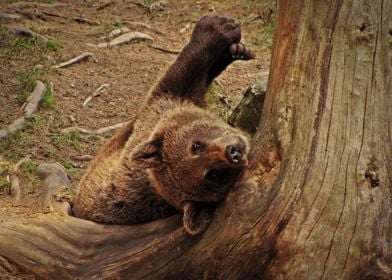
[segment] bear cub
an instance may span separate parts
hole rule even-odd
[[[123,128],[100,150],[82,179],[73,206],[75,216],[106,224],[135,224],[167,217],[179,211],[183,212],[183,225],[188,233],[194,235],[203,232],[208,226],[212,218],[215,206],[224,199],[230,188],[240,177],[248,163],[249,144],[246,134],[230,126],[214,115],[202,109],[204,96],[210,84],[229,64],[238,59],[247,60],[255,57],[241,41],[241,33],[239,24],[228,18],[217,16],[205,16],[196,24],[189,42],[150,93],[135,119]]]

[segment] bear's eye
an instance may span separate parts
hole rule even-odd
[[[199,153],[203,151],[205,147],[206,146],[202,143],[198,141],[197,141],[193,143],[192,148],[192,152],[195,153]]]

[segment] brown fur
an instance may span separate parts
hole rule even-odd
[[[103,223],[118,224],[134,224],[154,220],[172,215],[179,210],[184,212],[184,226],[190,234],[200,233],[207,227],[212,217],[213,207],[223,199],[246,165],[249,146],[245,134],[229,126],[215,116],[198,107],[202,106],[204,95],[211,81],[228,65],[236,59],[249,59],[254,57],[243,44],[239,43],[241,36],[239,25],[232,20],[222,17],[203,17],[195,27],[190,41],[184,48],[177,59],[151,92],[135,121],[130,123],[109,141],[101,150],[82,179],[74,204],[75,216]],[[241,154],[238,159],[232,155],[238,150]]]

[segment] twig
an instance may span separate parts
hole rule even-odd
[[[100,25],[100,22],[94,21],[90,19],[79,17],[75,17],[73,18],[76,22],[81,23],[86,23],[90,25]]]
[[[33,91],[28,97],[26,103],[23,104],[22,109],[25,113],[25,117],[27,118],[31,116],[37,109],[43,96],[46,91],[46,86],[41,81],[37,80],[36,85]]]
[[[23,163],[29,161],[30,159],[28,155],[20,160],[14,165],[10,167],[9,172],[9,177],[11,185],[10,192],[10,194],[14,197],[15,201],[19,201],[21,193],[20,185],[18,176],[20,172],[19,168]]]
[[[222,83],[219,79],[215,79],[214,81],[223,91],[224,89],[224,87]]]
[[[48,38],[40,34],[33,31],[28,28],[22,26],[18,26],[10,29],[10,31],[17,35],[21,35],[31,37],[37,37],[43,40],[44,41],[48,41]]]
[[[93,54],[88,52],[85,52],[78,56],[65,62],[59,64],[53,67],[56,68],[62,68],[67,67],[71,65],[86,59],[93,56]]]
[[[83,102],[83,106],[86,106],[93,98],[98,96],[105,92],[110,85],[109,83],[105,83],[107,84],[103,84],[95,90],[94,94],[86,98],[87,99]]]
[[[103,3],[99,6],[98,6],[96,10],[98,11],[104,9],[113,4],[114,4],[114,1],[108,1],[104,3]]]
[[[86,134],[96,134],[98,135],[103,134],[112,130],[114,130],[123,127],[128,122],[122,122],[124,123],[120,123],[110,126],[97,129],[92,129],[77,127],[70,127],[62,129],[61,132],[62,133],[78,132]]]
[[[218,93],[217,96],[219,101],[228,107],[231,108],[231,106],[229,100],[225,95]]]
[[[91,155],[85,154],[87,155],[71,155],[71,157],[69,157],[73,160],[80,161],[90,161],[95,158],[93,157],[95,156]]]
[[[178,32],[182,34],[182,33],[186,32],[187,28],[188,30],[190,26],[190,23],[187,23],[187,24]]]
[[[178,54],[181,52],[176,50],[171,50],[156,46],[152,45],[153,44],[148,44],[148,48],[149,47],[153,49],[168,53],[173,54]]]
[[[137,32],[129,32],[131,33],[127,33],[123,34],[120,36],[107,43],[101,43],[96,45],[92,44],[88,44],[91,46],[102,48],[110,47],[123,44],[128,43],[135,40],[154,40],[152,36],[143,33]]]

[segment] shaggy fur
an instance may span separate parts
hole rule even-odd
[[[144,105],[133,122],[129,123],[102,148],[87,171],[80,184],[78,193],[74,201],[74,214],[78,217],[109,224],[133,224],[150,221],[169,216],[179,211],[184,212],[183,220],[186,230],[191,234],[197,234],[205,230],[211,220],[214,206],[224,198],[247,164],[248,142],[244,133],[231,127],[215,116],[200,108],[203,104],[204,96],[211,81],[232,62],[237,59],[249,59],[254,57],[250,51],[240,42],[241,34],[239,25],[230,19],[216,16],[202,18],[195,27],[189,43],[185,46],[177,59],[150,93]]]

